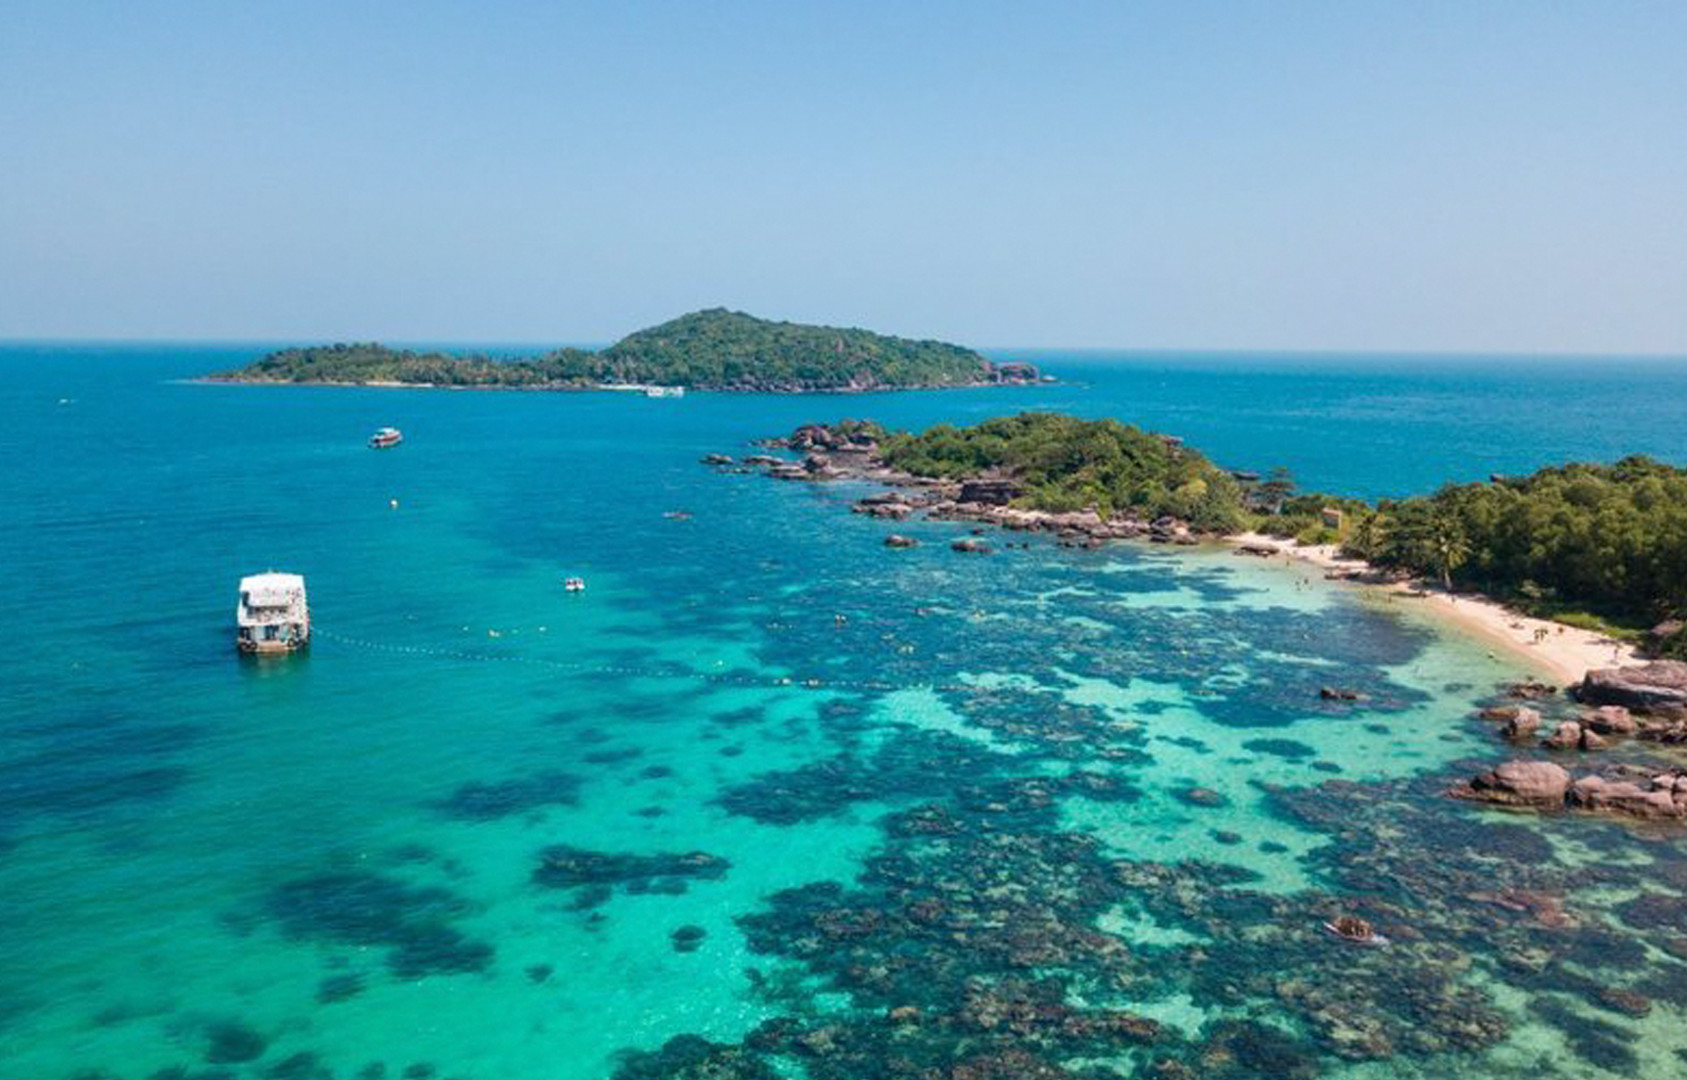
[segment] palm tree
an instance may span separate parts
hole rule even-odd
[[[1452,589],[1451,572],[1465,563],[1473,550],[1458,515],[1438,507],[1431,514],[1425,525],[1423,539],[1426,552],[1440,573],[1445,589],[1450,593]]]
[[[1356,522],[1346,545],[1352,552],[1367,560],[1371,560],[1381,553],[1388,533],[1382,514],[1377,511],[1371,511],[1364,514]]]

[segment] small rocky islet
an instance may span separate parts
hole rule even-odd
[[[950,479],[913,473],[889,463],[879,454],[883,429],[870,422],[845,421],[836,425],[804,424],[788,436],[760,439],[758,446],[802,453],[800,461],[758,453],[745,456],[740,464],[724,453],[705,456],[702,463],[725,469],[759,469],[775,480],[816,482],[848,480],[880,483],[886,490],[862,496],[853,506],[853,512],[896,522],[918,515],[933,520],[971,521],[1011,531],[1041,531],[1053,533],[1062,545],[1096,547],[1108,540],[1141,539],[1186,545],[1199,543],[1201,527],[1167,513],[1147,519],[1125,512],[1104,515],[1094,509],[1055,511],[1012,506],[1027,487],[1012,476],[998,475]],[[977,538],[958,538],[953,545],[958,552],[986,553],[990,546]],[[1146,436],[1162,442],[1168,456],[1183,457],[1177,440],[1162,436]],[[1218,473],[1193,454],[1189,460],[1218,479]],[[902,536],[886,546],[910,546]]]

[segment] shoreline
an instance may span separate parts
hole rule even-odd
[[[1232,548],[1269,548],[1289,561],[1299,562],[1325,571],[1326,576],[1392,597],[1408,597],[1418,602],[1414,608],[1477,639],[1484,640],[1548,673],[1568,687],[1582,681],[1589,671],[1644,662],[1632,646],[1588,630],[1522,614],[1481,593],[1450,594],[1416,580],[1397,581],[1365,580],[1379,572],[1366,561],[1341,557],[1334,545],[1302,546],[1295,542],[1255,533],[1245,533],[1223,538]]]
[[[634,393],[633,388],[622,384],[543,383],[526,385],[433,383],[378,380],[359,382],[336,380],[297,380],[234,378],[204,375],[171,380],[177,384],[219,386],[341,388],[361,389],[583,393],[595,392]],[[985,381],[966,383],[805,388],[714,386],[683,386],[685,393],[762,394],[777,396],[828,395],[842,396],[878,393],[1060,386],[1059,380],[1039,380],[1021,381]]]
[[[1342,557],[1335,545],[1308,546],[1251,531],[1223,536],[1195,534],[1183,523],[1169,518],[1150,522],[1124,517],[1103,518],[1094,510],[1067,512],[1019,509],[1008,505],[1009,490],[987,490],[1009,482],[1001,480],[941,480],[923,478],[888,467],[874,457],[875,447],[837,436],[822,425],[811,425],[789,438],[758,440],[757,445],[807,454],[802,462],[750,457],[742,465],[766,466],[763,475],[779,480],[818,482],[847,479],[880,484],[883,492],[855,501],[854,512],[895,521],[917,513],[929,520],[969,521],[1010,532],[1048,532],[1063,546],[1097,547],[1112,540],[1133,540],[1187,547],[1209,541],[1228,546],[1237,557],[1282,558],[1319,569],[1325,578],[1362,587],[1391,603],[1400,598],[1418,601],[1410,610],[1505,652],[1568,688],[1583,681],[1589,671],[1644,663],[1633,646],[1596,632],[1520,613],[1485,595],[1449,593],[1419,579],[1395,579],[1363,560]],[[722,455],[723,461],[705,463],[730,466],[733,460]]]

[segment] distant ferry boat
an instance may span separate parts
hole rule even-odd
[[[649,398],[678,397],[684,396],[686,389],[682,386],[673,386],[651,385],[644,388],[645,396]]]
[[[310,633],[309,615],[304,578],[299,574],[271,572],[241,578],[237,611],[237,646],[244,653],[281,653],[294,651],[308,645]]]
[[[393,447],[402,442],[402,434],[399,429],[391,427],[383,427],[373,434],[367,444],[372,448],[381,449]]]

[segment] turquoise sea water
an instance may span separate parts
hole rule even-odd
[[[204,386],[176,381],[257,355],[249,347],[0,347],[0,538],[11,631],[0,659],[0,1078],[442,1078],[1055,1076],[1019,1053],[1085,1076],[1667,1076],[1687,1068],[1687,865],[1679,840],[1598,823],[1505,818],[1444,800],[1440,788],[1504,753],[1470,707],[1528,669],[1389,604],[1291,569],[1208,550],[1024,548],[972,559],[947,550],[958,525],[904,523],[924,547],[888,552],[884,525],[847,513],[855,488],[781,484],[704,469],[696,459],[805,422],[860,414],[905,427],[1038,407],[1113,416],[1182,435],[1232,468],[1288,464],[1309,487],[1394,495],[1574,457],[1687,456],[1687,368],[1623,363],[1597,373],[1530,364],[1040,354],[1059,386],[839,398],[446,392]],[[318,635],[308,657],[244,662],[230,648],[235,580],[271,566],[307,574]],[[1352,951],[1316,929],[1341,910],[1362,910],[1398,938],[1387,951]],[[1155,1039],[1094,1026],[1117,1009],[1161,1022]],[[402,449],[374,454],[362,440],[385,423],[406,431]],[[1322,703],[1323,684],[1361,689],[1359,706]],[[1563,905],[1567,921],[1540,917],[1537,897]]]

